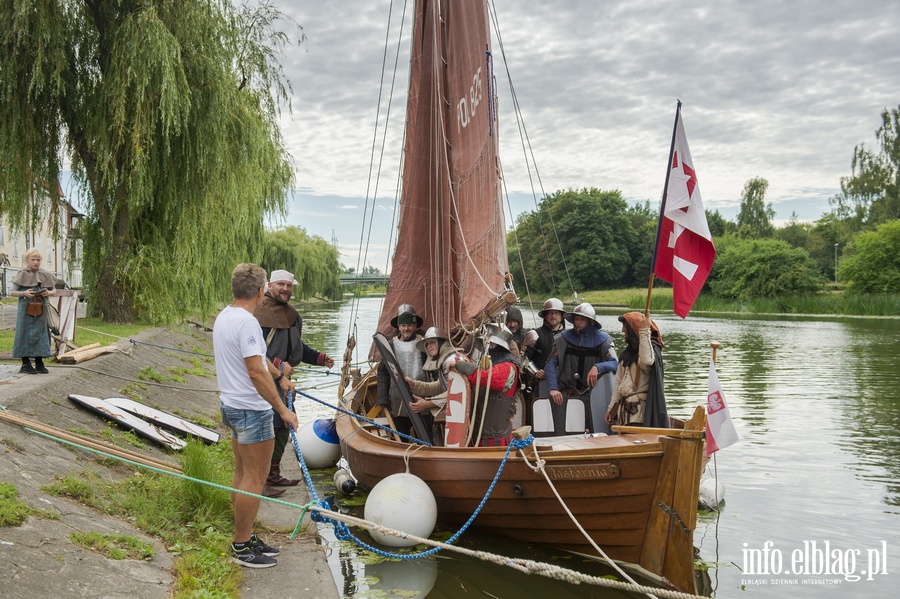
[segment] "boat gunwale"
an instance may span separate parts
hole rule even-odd
[[[354,445],[352,438],[364,433],[364,441],[374,445],[382,450],[385,457],[392,455],[406,455],[420,459],[446,459],[448,454],[467,460],[479,460],[490,459],[496,456],[498,460],[507,453],[507,448],[502,446],[492,447],[449,447],[418,445],[400,442],[380,436],[372,432],[372,427],[354,419],[353,430],[340,435],[342,445]],[[635,441],[643,441],[638,448],[633,444],[616,444],[574,448],[546,447],[537,446],[537,456],[546,462],[551,462],[576,460],[580,461],[610,459],[639,459],[662,456],[664,452],[660,441],[665,435],[646,434],[640,435],[629,433],[627,437],[636,437]],[[529,459],[535,459],[534,448],[525,448],[526,453],[530,450]],[[510,459],[524,460],[517,452],[512,452]],[[341,415],[336,420],[336,424],[345,418],[352,418],[348,415]],[[625,434],[608,437],[625,437]]]

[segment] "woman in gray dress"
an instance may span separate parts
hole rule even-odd
[[[46,270],[41,269],[42,256],[36,248],[31,248],[24,256],[25,267],[13,278],[10,295],[19,299],[16,327],[12,352],[12,357],[22,359],[21,373],[32,374],[40,373],[45,374],[49,372],[42,360],[50,356],[50,342],[47,312],[46,298],[55,294],[55,277]],[[34,366],[30,361],[34,357]]]

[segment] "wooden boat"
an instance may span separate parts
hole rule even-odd
[[[487,8],[482,0],[453,2],[417,1],[413,31],[402,192],[398,233],[389,284],[377,333],[393,333],[390,321],[401,304],[413,304],[425,320],[424,328],[434,325],[450,332],[455,345],[470,347],[484,324],[517,300],[508,280],[504,214],[501,202],[497,136],[497,116]],[[544,438],[510,457],[493,492],[472,525],[481,530],[529,543],[541,543],[592,556],[599,555],[592,541],[613,559],[627,562],[671,587],[695,594],[693,538],[704,449],[705,415],[701,407],[687,424],[673,423],[673,429],[623,429],[619,435]],[[344,413],[335,419],[343,454],[357,480],[369,489],[387,476],[407,470],[425,481],[434,493],[442,522],[462,524],[474,513],[500,466],[507,448],[414,446]],[[377,376],[374,368],[354,382],[341,401],[344,408],[358,415],[373,412]],[[548,479],[534,468],[538,456]]]

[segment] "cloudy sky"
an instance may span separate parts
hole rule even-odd
[[[801,220],[815,220],[829,210],[828,199],[838,192],[840,178],[849,175],[853,148],[861,142],[873,147],[882,109],[900,105],[900,3],[870,0],[845,1],[699,0],[689,3],[654,0],[492,0],[503,43],[494,45],[497,78],[507,65],[525,121],[544,192],[585,187],[620,190],[628,200],[658,202],[662,190],[677,98],[683,102],[682,114],[705,205],[734,219],[744,183],[753,176],[769,180],[768,197],[782,223],[796,211]],[[283,61],[294,90],[291,115],[283,118],[283,132],[295,163],[297,188],[287,222],[330,240],[337,238],[344,264],[355,266],[361,239],[370,237],[361,230],[365,197],[374,198],[378,219],[371,233],[367,262],[384,270],[390,242],[390,214],[393,209],[407,69],[406,56],[402,54],[396,78],[392,78],[402,0],[272,0],[302,27],[307,41],[288,50]],[[531,187],[505,81],[500,80],[501,154],[513,214],[536,208]],[[389,97],[394,84],[387,148],[374,154],[383,163],[377,193],[370,172],[379,96]],[[393,15],[387,72],[381,81],[389,14]],[[385,120],[387,102],[382,98],[381,123]]]

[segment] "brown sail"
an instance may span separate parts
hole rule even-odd
[[[389,323],[401,304],[413,304],[425,320],[425,327],[436,325],[446,330],[473,317],[502,292],[507,265],[504,216],[500,195],[496,109],[486,4],[479,1],[441,2],[426,0],[417,3],[413,33],[402,190],[398,238],[393,257],[389,285],[377,331],[388,334],[393,330]]]

